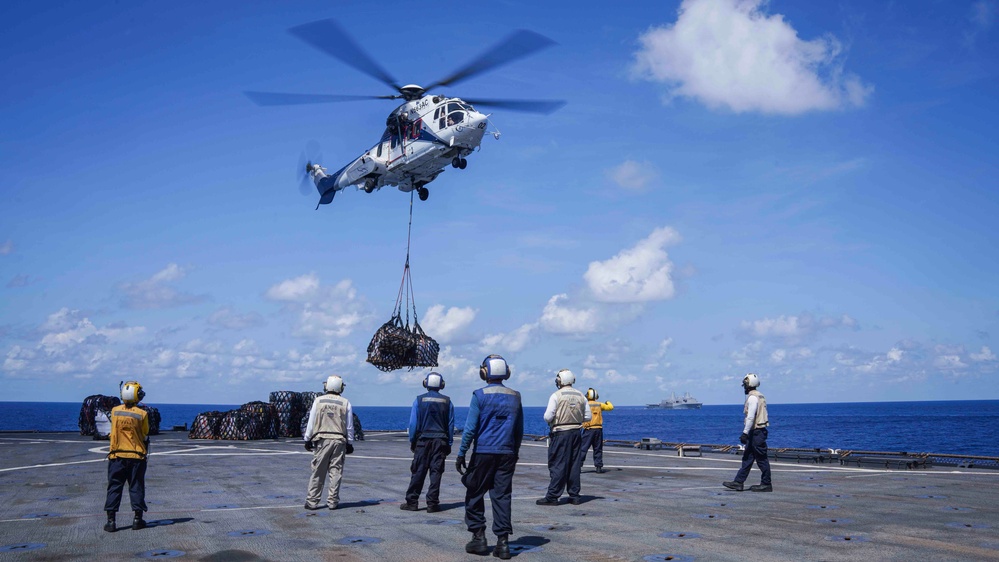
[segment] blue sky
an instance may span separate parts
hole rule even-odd
[[[380,101],[289,107],[258,107],[242,96],[244,90],[383,95],[385,86],[298,41],[285,30],[317,19],[335,18],[401,83],[427,84],[450,72],[515,29],[529,27],[559,45],[441,92],[472,98],[565,99],[568,105],[547,117],[496,110],[491,118],[501,140],[487,137],[465,170],[446,169],[414,211],[412,273],[421,325],[442,344],[440,369],[459,404],[478,384],[477,365],[488,352],[505,355],[528,405],[545,404],[557,370],[567,367],[617,405],[656,402],[671,391],[690,392],[708,404],[741,403],[740,377],[755,370],[771,403],[999,398],[999,227],[999,132],[999,4],[994,0],[887,3],[690,0],[634,3],[502,2],[424,9],[408,3],[249,2],[5,3],[0,9],[0,377],[4,400],[76,401],[95,393],[114,394],[121,379],[139,379],[153,403],[239,403],[266,398],[271,390],[318,390],[327,374],[342,374],[355,405],[406,405],[419,390],[425,370],[381,372],[364,362],[367,342],[393,309],[405,257],[409,195],[387,188],[370,195],[350,190],[315,212],[316,195],[300,195],[294,173],[298,157],[310,139],[321,143],[324,164],[336,170],[376,142],[394,102]]]

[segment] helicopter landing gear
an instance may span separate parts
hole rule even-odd
[[[365,182],[362,189],[367,193],[372,193],[377,184],[377,180],[374,178],[368,178]]]
[[[452,161],[452,167],[460,169],[465,169],[467,165],[467,159],[460,157],[454,157]]]
[[[422,202],[427,200],[429,196],[429,192],[428,188],[422,187],[418,187],[417,190],[419,198]]]

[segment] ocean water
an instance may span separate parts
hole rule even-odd
[[[770,422],[769,443],[771,447],[794,447],[942,453],[999,457],[999,400],[983,401],[892,402],[819,404],[768,404]],[[647,409],[643,406],[620,406],[604,414],[604,435],[606,439],[637,441],[645,437],[655,437],[665,441],[711,444],[737,444],[742,425],[742,405],[716,405],[687,411]],[[63,403],[0,402],[0,430],[78,431],[79,403]],[[408,424],[409,407],[359,407],[355,408],[365,430],[404,430]],[[161,429],[190,424],[198,413],[213,410],[230,410],[239,405],[150,404],[161,412]],[[531,434],[544,434],[543,407],[525,407],[525,432]],[[456,426],[463,426],[468,407],[456,406]]]

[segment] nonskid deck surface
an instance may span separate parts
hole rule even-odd
[[[0,560],[118,560],[138,557],[198,560],[482,560],[462,550],[470,536],[463,523],[463,489],[450,456],[442,487],[441,512],[427,515],[422,497],[419,512],[400,511],[412,459],[404,432],[371,433],[347,459],[339,510],[304,511],[310,457],[299,440],[232,442],[187,440],[185,433],[167,433],[154,437],[147,475],[148,529],[133,531],[126,493],[115,534],[103,533],[107,443],[68,433],[0,435]],[[999,560],[999,470],[940,468],[894,471],[772,461],[774,493],[732,492],[720,485],[734,476],[740,459],[732,454],[679,458],[674,451],[649,451],[612,447],[605,448],[605,474],[596,474],[589,458],[582,472],[582,505],[536,506],[548,483],[545,443],[525,441],[514,482],[512,550],[517,560],[942,560]],[[747,485],[759,482],[755,468]]]

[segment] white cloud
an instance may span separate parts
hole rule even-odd
[[[741,322],[741,329],[748,334],[756,338],[780,338],[790,341],[796,341],[810,337],[824,330],[835,328],[857,329],[857,321],[847,314],[837,317],[824,317],[816,318],[810,314],[805,313],[800,315],[782,315],[776,318],[765,318],[758,320]]]
[[[974,353],[970,354],[970,358],[974,361],[981,362],[996,361],[997,357],[991,350],[988,346],[982,346],[980,353]]]
[[[966,368],[968,365],[964,363],[958,355],[942,355],[936,357],[933,363],[935,367],[946,370],[957,370]]]
[[[639,38],[642,48],[637,54],[633,69],[637,75],[652,81],[666,83],[670,97],[685,97],[695,99],[713,108],[725,107],[733,111],[794,115],[813,110],[826,110],[862,105],[873,89],[854,75],[843,72],[843,48],[831,34],[807,42],[799,38],[794,28],[779,14],[765,14],[766,0],[686,0],[681,4],[676,24],[651,29]]]
[[[14,251],[14,245],[12,240],[8,239],[2,244],[0,244],[0,255],[11,255]]]
[[[315,273],[305,275],[283,281],[271,287],[265,294],[266,298],[284,303],[284,310],[299,317],[292,335],[305,338],[341,338],[349,335],[362,324],[372,319],[373,315],[368,311],[366,303],[359,297],[350,279],[345,279],[332,286],[323,286]]]
[[[319,278],[315,273],[311,273],[283,281],[269,288],[265,294],[268,299],[279,301],[304,302],[314,297],[319,289]]]
[[[627,160],[617,166],[606,171],[608,179],[620,187],[627,190],[634,191],[639,191],[643,190],[650,184],[654,182],[658,179],[658,172],[654,165],[647,161],[640,162],[632,160]]]
[[[473,321],[476,315],[476,310],[469,307],[452,307],[445,309],[445,305],[437,304],[430,307],[423,316],[423,321],[421,325],[428,334],[439,342],[444,343],[453,341],[461,336]]]
[[[592,308],[573,308],[560,303],[568,301],[568,294],[559,294],[550,298],[543,310],[539,323],[547,332],[562,334],[576,334],[591,333],[598,330],[599,324],[597,311]]]
[[[623,250],[609,260],[591,262],[583,277],[595,299],[602,302],[631,303],[670,299],[674,296],[675,289],[671,275],[674,266],[664,248],[680,241],[680,235],[671,227],[662,227],[656,229],[646,238],[638,242],[634,247]]]
[[[199,303],[208,300],[206,295],[195,295],[182,292],[169,285],[169,283],[183,279],[187,273],[186,269],[174,263],[170,263],[162,270],[156,273],[148,279],[133,283],[123,283],[118,287],[123,294],[121,301],[123,307],[131,309],[153,309],[166,308]]]
[[[525,348],[531,340],[538,327],[537,323],[522,324],[522,326],[511,332],[488,335],[481,340],[480,345],[481,350],[487,353],[519,352]]]

